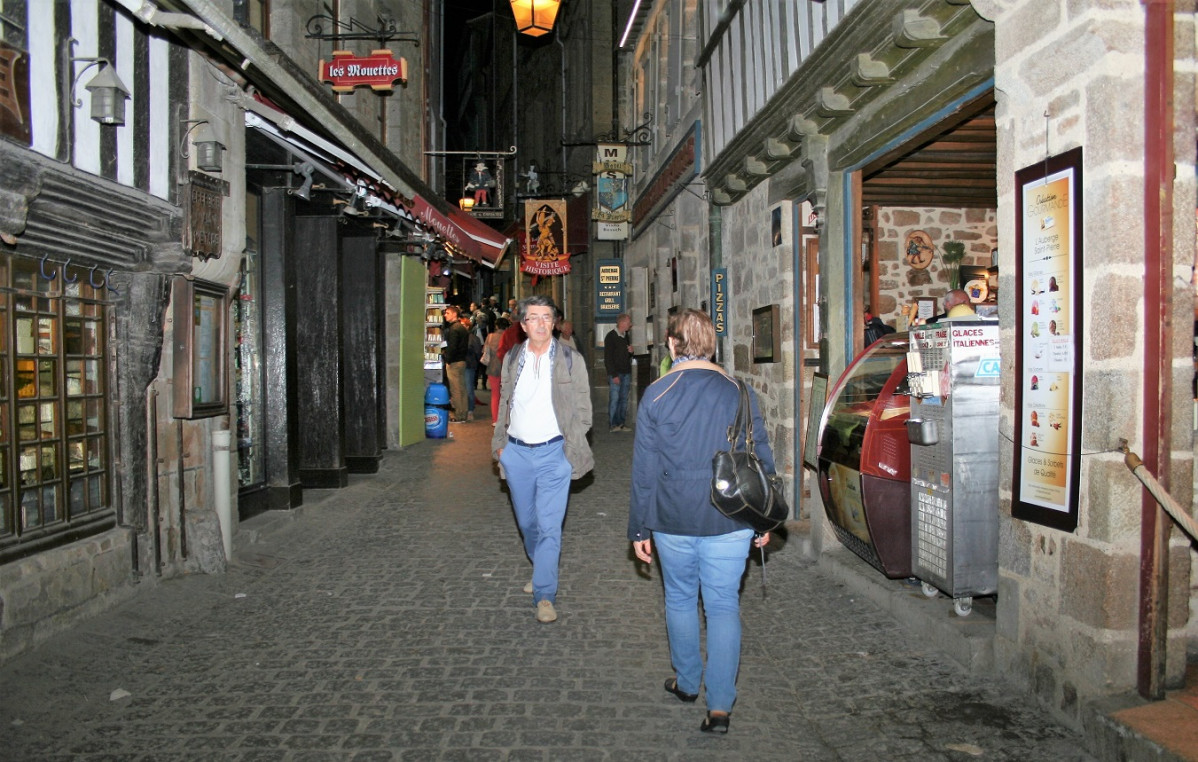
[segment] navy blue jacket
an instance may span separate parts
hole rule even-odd
[[[746,528],[745,524],[722,515],[711,502],[712,459],[716,451],[728,449],[727,433],[739,406],[739,391],[731,379],[707,362],[681,363],[646,389],[638,406],[635,434],[628,536],[631,541],[647,539],[651,531],[690,536],[715,536]],[[755,393],[749,389],[756,453],[770,473],[775,467],[765,425],[760,413]]]

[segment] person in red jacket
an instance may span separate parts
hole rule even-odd
[[[494,362],[487,366],[491,395],[490,399],[492,422],[494,426],[498,419],[499,403],[501,392],[501,376],[502,362],[504,357],[510,349],[524,341],[526,337],[522,327],[518,321],[513,323],[506,318],[501,317],[496,320],[496,329],[502,331]],[[496,373],[492,374],[493,369]]]

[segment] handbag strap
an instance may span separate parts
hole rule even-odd
[[[747,385],[737,378],[729,375],[728,377],[737,385],[739,393],[739,402],[736,416],[728,429],[728,439],[731,451],[735,451],[736,444],[743,432],[745,439],[745,451],[751,455],[755,456],[755,445],[753,435],[753,422]]]

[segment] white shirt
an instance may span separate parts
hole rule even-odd
[[[525,345],[522,371],[512,392],[512,405],[507,434],[528,444],[537,444],[562,435],[552,407],[552,367],[548,351],[538,357]]]

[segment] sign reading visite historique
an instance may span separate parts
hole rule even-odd
[[[1082,151],[1080,147],[1016,172],[1016,366],[1014,494],[1012,516],[1068,531],[1076,529],[1078,518],[1081,418],[1082,258]]]

